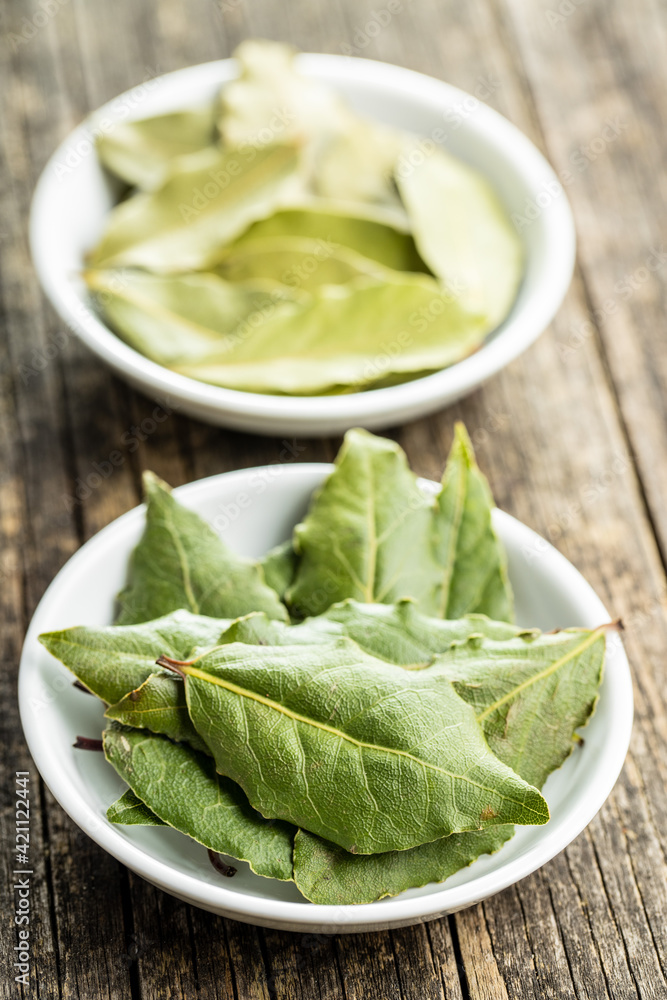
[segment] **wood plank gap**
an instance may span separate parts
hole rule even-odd
[[[395,968],[398,987],[401,1000],[405,1000],[404,992],[401,983],[400,969],[396,951],[396,945],[393,930],[389,928],[389,938],[391,946],[392,956]]]
[[[580,905],[591,933],[591,937],[600,965],[601,970],[603,975],[608,996],[613,998],[614,994],[610,983],[596,935],[594,931],[590,916],[589,907],[585,902],[581,894],[579,885],[571,866],[570,860],[566,849],[563,853],[564,860],[572,881],[573,886],[579,900]]]
[[[641,890],[634,863],[632,853],[629,848],[627,838],[624,833],[624,829],[621,817],[617,814],[618,823],[625,845],[625,849],[637,892],[645,919],[647,928],[649,933],[658,964],[663,974],[663,977],[667,978],[667,972],[661,956],[661,951],[655,938],[652,925]]]
[[[349,995],[346,986],[346,982],[343,971],[339,949],[339,945],[338,936],[336,936],[334,940],[334,947],[333,951],[335,956],[336,965],[336,969],[342,990],[342,996],[347,1000]]]
[[[258,927],[258,939],[260,951],[266,974],[266,983],[269,1000],[281,1000],[278,996],[275,984],[275,978],[271,966],[269,952],[263,927]]]
[[[127,956],[132,956],[132,942],[137,940],[132,903],[132,896],[129,871],[118,862],[122,870],[119,884],[126,952]],[[138,957],[128,963],[128,972],[131,994],[131,1000],[142,1000],[141,980]]]
[[[243,998],[239,998],[238,986],[235,966],[229,941],[228,926],[227,920],[223,918],[223,929],[226,947],[229,958],[230,977],[232,982],[233,1000],[243,1000]],[[195,952],[194,931],[193,927],[193,936],[191,945],[193,954],[193,958],[196,962]],[[191,922],[191,911],[189,911],[188,918]],[[265,966],[267,965],[263,954],[262,955]],[[198,984],[198,975],[196,975],[197,982]]]
[[[64,471],[71,488],[71,496],[76,496],[76,483],[77,473],[76,456],[77,452],[73,427],[71,422],[69,400],[69,389],[63,365],[62,357],[58,357],[56,367],[60,383],[59,402],[60,417],[59,424]],[[71,512],[72,519],[77,537],[78,544],[82,545],[86,539],[85,525],[82,504],[75,503]]]
[[[449,914],[447,918],[458,975],[461,990],[462,1000],[472,1000],[472,996],[466,968],[463,960],[455,914]]]
[[[576,270],[581,282],[582,292],[588,314],[588,319],[594,330],[594,340],[597,346],[602,369],[616,413],[620,431],[634,469],[637,488],[643,511],[656,543],[657,554],[667,579],[667,552],[663,549],[661,537],[643,481],[641,467],[633,443],[632,436],[623,411],[620,395],[609,360],[600,326],[596,318],[596,312],[591,291],[582,261]]]
[[[58,997],[62,998],[62,978],[61,971],[62,967],[60,951],[60,938],[58,932],[58,924],[56,915],[55,896],[50,846],[50,833],[44,780],[39,776],[39,804],[43,835],[44,857],[44,866],[47,885],[49,906],[49,923],[54,946],[53,952],[54,956],[56,976],[58,987]],[[39,992],[39,983],[37,985]]]
[[[192,908],[188,906],[186,912],[186,920],[188,931],[188,935],[190,946],[193,975],[196,990],[199,996],[200,991],[200,986],[199,975],[196,951],[195,936],[194,928],[192,918]],[[233,977],[233,988],[235,1000],[237,997],[236,985]],[[225,929],[225,941],[228,951],[227,937]]]
[[[549,878],[545,879],[547,892],[553,910],[556,929],[558,934],[566,961],[575,996],[581,1000],[591,1000],[587,990],[585,994],[580,994],[577,989],[576,979],[572,964],[560,923],[558,917],[558,911],[554,900]],[[595,1000],[602,1000],[602,998],[596,997]],[[605,975],[605,983],[607,982]]]
[[[628,969],[633,982],[638,998],[644,998],[636,976],[627,943],[621,927],[617,921],[613,903],[605,880],[603,868],[601,864],[594,836],[591,834],[590,840],[591,848],[593,852],[600,876],[601,883],[606,897],[610,916],[614,923],[619,939],[622,943]]]

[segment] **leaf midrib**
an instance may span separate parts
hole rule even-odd
[[[534,684],[550,676],[571,660],[581,654],[603,635],[603,629],[596,629],[583,642],[538,673],[527,679],[490,705],[476,718],[480,724],[491,714],[507,702],[513,700],[522,692]]]
[[[502,794],[498,789],[490,788],[463,775],[452,772],[415,756],[406,751],[364,742],[326,724],[302,715],[273,700],[195,667],[187,665],[178,668],[187,676],[192,676],[221,687],[233,694],[259,703],[273,710],[281,713],[291,720],[303,723],[326,732],[363,750],[373,750],[393,754],[411,761],[422,767],[461,781],[497,796],[502,800],[512,802],[540,816],[538,810],[532,808],[524,801]]]

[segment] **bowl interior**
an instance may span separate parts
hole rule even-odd
[[[632,693],[627,662],[619,641],[611,641],[599,706],[586,731],[586,741],[548,781],[544,790],[553,816],[547,827],[523,828],[497,855],[482,858],[442,884],[410,890],[395,898],[357,907],[321,907],[308,903],[293,885],[255,876],[245,863],[233,862],[239,871],[233,880],[221,880],[208,863],[205,850],[172,829],[112,826],[105,819],[106,808],[125,788],[121,780],[100,755],[73,750],[75,735],[98,736],[104,724],[100,702],[72,687],[72,676],[36,641],[39,632],[81,624],[108,624],[112,619],[114,598],[125,579],[129,553],[143,532],[143,508],[135,508],[99,533],[69,561],[46,593],[37,610],[26,639],[20,670],[20,705],[24,730],[37,767],[61,805],[90,836],[130,867],[163,888],[198,905],[245,920],[288,928],[355,929],[402,924],[470,904],[526,875],[563,848],[588,823],[610,791],[622,765],[629,738],[632,715]],[[325,465],[275,466],[217,476],[176,490],[179,499],[213,524],[231,548],[255,558],[286,538],[305,511],[310,496],[330,467]],[[531,530],[498,511],[495,524],[507,548],[511,581],[516,593],[518,623],[549,629],[565,625],[597,626],[608,619],[603,605],[573,566]]]

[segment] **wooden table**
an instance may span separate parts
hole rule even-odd
[[[663,312],[667,279],[667,177],[663,171],[667,98],[667,10],[651,0],[437,0],[399,0],[387,17],[386,1],[170,0],[6,0],[0,58],[2,82],[0,209],[1,294],[3,325],[0,404],[0,594],[6,657],[2,672],[2,845],[13,842],[15,770],[32,771],[33,950],[30,998],[181,998],[398,1000],[667,997],[667,713],[666,709],[667,357]],[[271,932],[214,917],[159,892],[115,862],[75,827],[38,780],[21,735],[15,699],[16,670],[23,634],[36,603],[58,569],[86,539],[139,500],[139,472],[150,467],[174,485],[222,471],[277,461],[285,443],[208,427],[174,414],[161,424],[149,421],[154,404],[115,379],[66,331],[43,299],[30,263],[26,227],[32,187],[55,144],[91,109],[138,82],[181,66],[225,56],[247,35],[287,39],[303,49],[354,54],[396,62],[450,81],[488,101],[519,126],[545,151],[563,180],[576,215],[580,262],[568,297],[554,324],[531,350],[463,404],[393,432],[420,474],[438,476],[446,456],[455,418],[465,419],[500,506],[542,533],[582,570],[615,615],[623,616],[635,683],[636,721],[630,754],[614,793],[587,830],[544,869],[478,907],[412,929],[336,938]],[[12,855],[2,846],[0,998],[15,998]],[[77,482],[118,449],[124,461],[84,502],[71,504]],[[298,460],[331,459],[339,441],[298,440]]]

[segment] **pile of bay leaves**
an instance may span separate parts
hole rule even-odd
[[[259,393],[306,395],[344,393],[395,384],[449,366],[474,352],[511,309],[523,271],[519,237],[487,180],[434,142],[358,116],[330,87],[298,73],[291,48],[273,42],[245,41],[236,52],[240,73],[209,105],[132,122],[119,122],[102,136],[97,147],[102,164],[130,187],[129,195],[111,211],[99,243],[88,256],[84,279],[103,318],[128,344],[155,362],[204,382]]]
[[[130,788],[107,812],[114,824],[168,824],[216,853],[246,861],[257,875],[294,881],[306,899],[325,904],[363,903],[444,879],[481,855],[498,850],[514,833],[514,824],[546,824],[550,812],[539,788],[570,754],[596,705],[605,652],[604,630],[568,629],[549,634],[512,625],[513,603],[502,546],[491,525],[492,500],[463,426],[458,427],[438,495],[425,494],[396,443],[359,431],[349,431],[334,467],[290,540],[256,563],[235,555],[196,514],[177,503],[164,483],[146,475],[146,531],[133,552],[115,626],[77,627],[41,635],[41,642],[73,672],[79,683],[107,703],[103,752]]]

